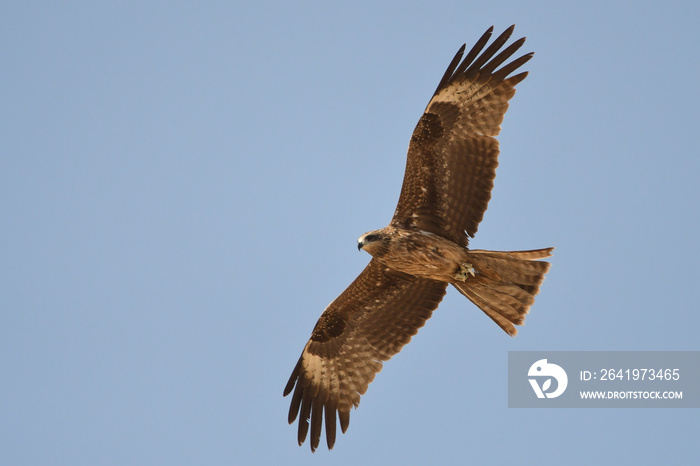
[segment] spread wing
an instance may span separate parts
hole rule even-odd
[[[530,53],[513,60],[496,70],[521,47],[525,39],[519,39],[499,53],[500,48],[506,43],[514,30],[512,25],[483,51],[490,38],[493,27],[486,32],[463,59],[465,45],[460,49],[450,64],[413,133],[409,147],[405,174],[401,193],[392,224],[405,228],[416,228],[443,236],[463,246],[467,246],[469,237],[473,237],[488,205],[498,163],[499,147],[494,136],[498,135],[509,100],[515,93],[514,86],[526,77],[526,72],[507,77],[534,55]]]
[[[327,445],[329,449],[334,445],[336,433],[336,412],[343,432],[348,429],[350,409],[358,406],[361,396],[382,367],[382,361],[388,360],[404,346],[432,314],[445,294],[447,284],[427,279],[418,278],[390,270],[373,258],[366,268],[348,288],[326,308],[318,321],[284,390],[285,397],[294,389],[288,419],[291,425],[299,414],[298,438],[299,446],[305,441],[310,424],[312,452],[319,446],[323,416],[325,420]]]

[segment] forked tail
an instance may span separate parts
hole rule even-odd
[[[514,337],[517,333],[516,325],[522,325],[543,280],[550,267],[550,263],[538,260],[550,257],[553,247],[537,250],[502,252],[479,250],[469,250],[470,260],[475,273],[474,277],[470,276],[463,282],[454,282],[454,286],[493,320],[507,333]]]

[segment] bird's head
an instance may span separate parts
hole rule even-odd
[[[364,250],[373,256],[380,255],[386,251],[389,238],[387,234],[381,230],[376,230],[363,234],[358,240],[358,250]]]

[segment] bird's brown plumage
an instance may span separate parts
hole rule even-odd
[[[468,237],[474,237],[488,204],[498,163],[499,145],[494,136],[498,135],[509,100],[515,93],[514,86],[527,76],[526,72],[507,78],[508,74],[529,60],[533,54],[525,54],[494,73],[494,69],[506,60],[522,46],[524,39],[520,39],[494,57],[512,34],[513,26],[502,34],[477,58],[479,53],[488,41],[492,28],[485,33],[460,64],[465,47],[461,48],[448,68],[413,133],[409,147],[405,175],[398,205],[391,223],[406,228],[413,227],[443,236],[463,246],[467,245]]]
[[[445,294],[447,284],[427,279],[418,278],[389,269],[373,258],[359,277],[325,310],[317,323],[284,391],[285,396],[294,388],[288,419],[291,424],[300,412],[298,439],[300,446],[306,438],[309,425],[305,420],[311,419],[311,449],[318,447],[321,431],[321,418],[325,412],[327,442],[329,449],[334,445],[336,411],[343,433],[348,429],[350,408],[358,405],[369,384],[381,369],[382,363],[398,353],[430,316]]]
[[[400,351],[436,309],[450,283],[479,307],[509,334],[514,335],[532,303],[550,264],[538,260],[549,256],[552,249],[512,252],[470,251],[465,247],[476,232],[490,199],[499,153],[497,135],[515,85],[524,79],[527,73],[508,76],[532,57],[531,53],[507,62],[525,41],[521,38],[501,51],[513,31],[511,26],[487,47],[493,28],[486,32],[463,59],[465,47],[461,48],[450,64],[411,136],[403,185],[396,210],[389,226],[363,236],[359,246],[374,256],[366,268],[348,288],[324,310],[284,390],[285,396],[293,392],[288,419],[291,425],[299,416],[298,443],[302,444],[311,430],[311,450],[318,448],[324,417],[328,449],[333,448],[336,436],[336,416],[344,433],[348,429],[350,408],[356,406],[383,363]],[[417,267],[419,254],[426,266]]]

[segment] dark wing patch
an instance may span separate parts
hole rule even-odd
[[[392,224],[405,228],[416,228],[435,233],[466,247],[469,238],[474,236],[490,200],[499,154],[498,141],[493,137],[498,135],[509,100],[515,93],[515,85],[524,79],[528,73],[522,73],[508,78],[509,74],[531,59],[532,53],[524,55],[496,70],[522,46],[524,39],[519,39],[496,55],[512,34],[512,26],[498,37],[488,48],[484,49],[491,36],[492,28],[483,35],[462,61],[464,45],[450,64],[414,131],[409,148],[403,186]]]
[[[394,272],[372,259],[363,272],[322,314],[284,390],[285,396],[293,391],[288,419],[291,425],[299,416],[298,441],[300,445],[305,441],[310,426],[312,451],[319,446],[322,425],[325,418],[327,444],[329,449],[334,445],[336,433],[336,414],[344,433],[348,427],[351,407],[359,405],[360,397],[382,367],[382,363],[400,351],[426,322],[445,294],[447,284]]]

